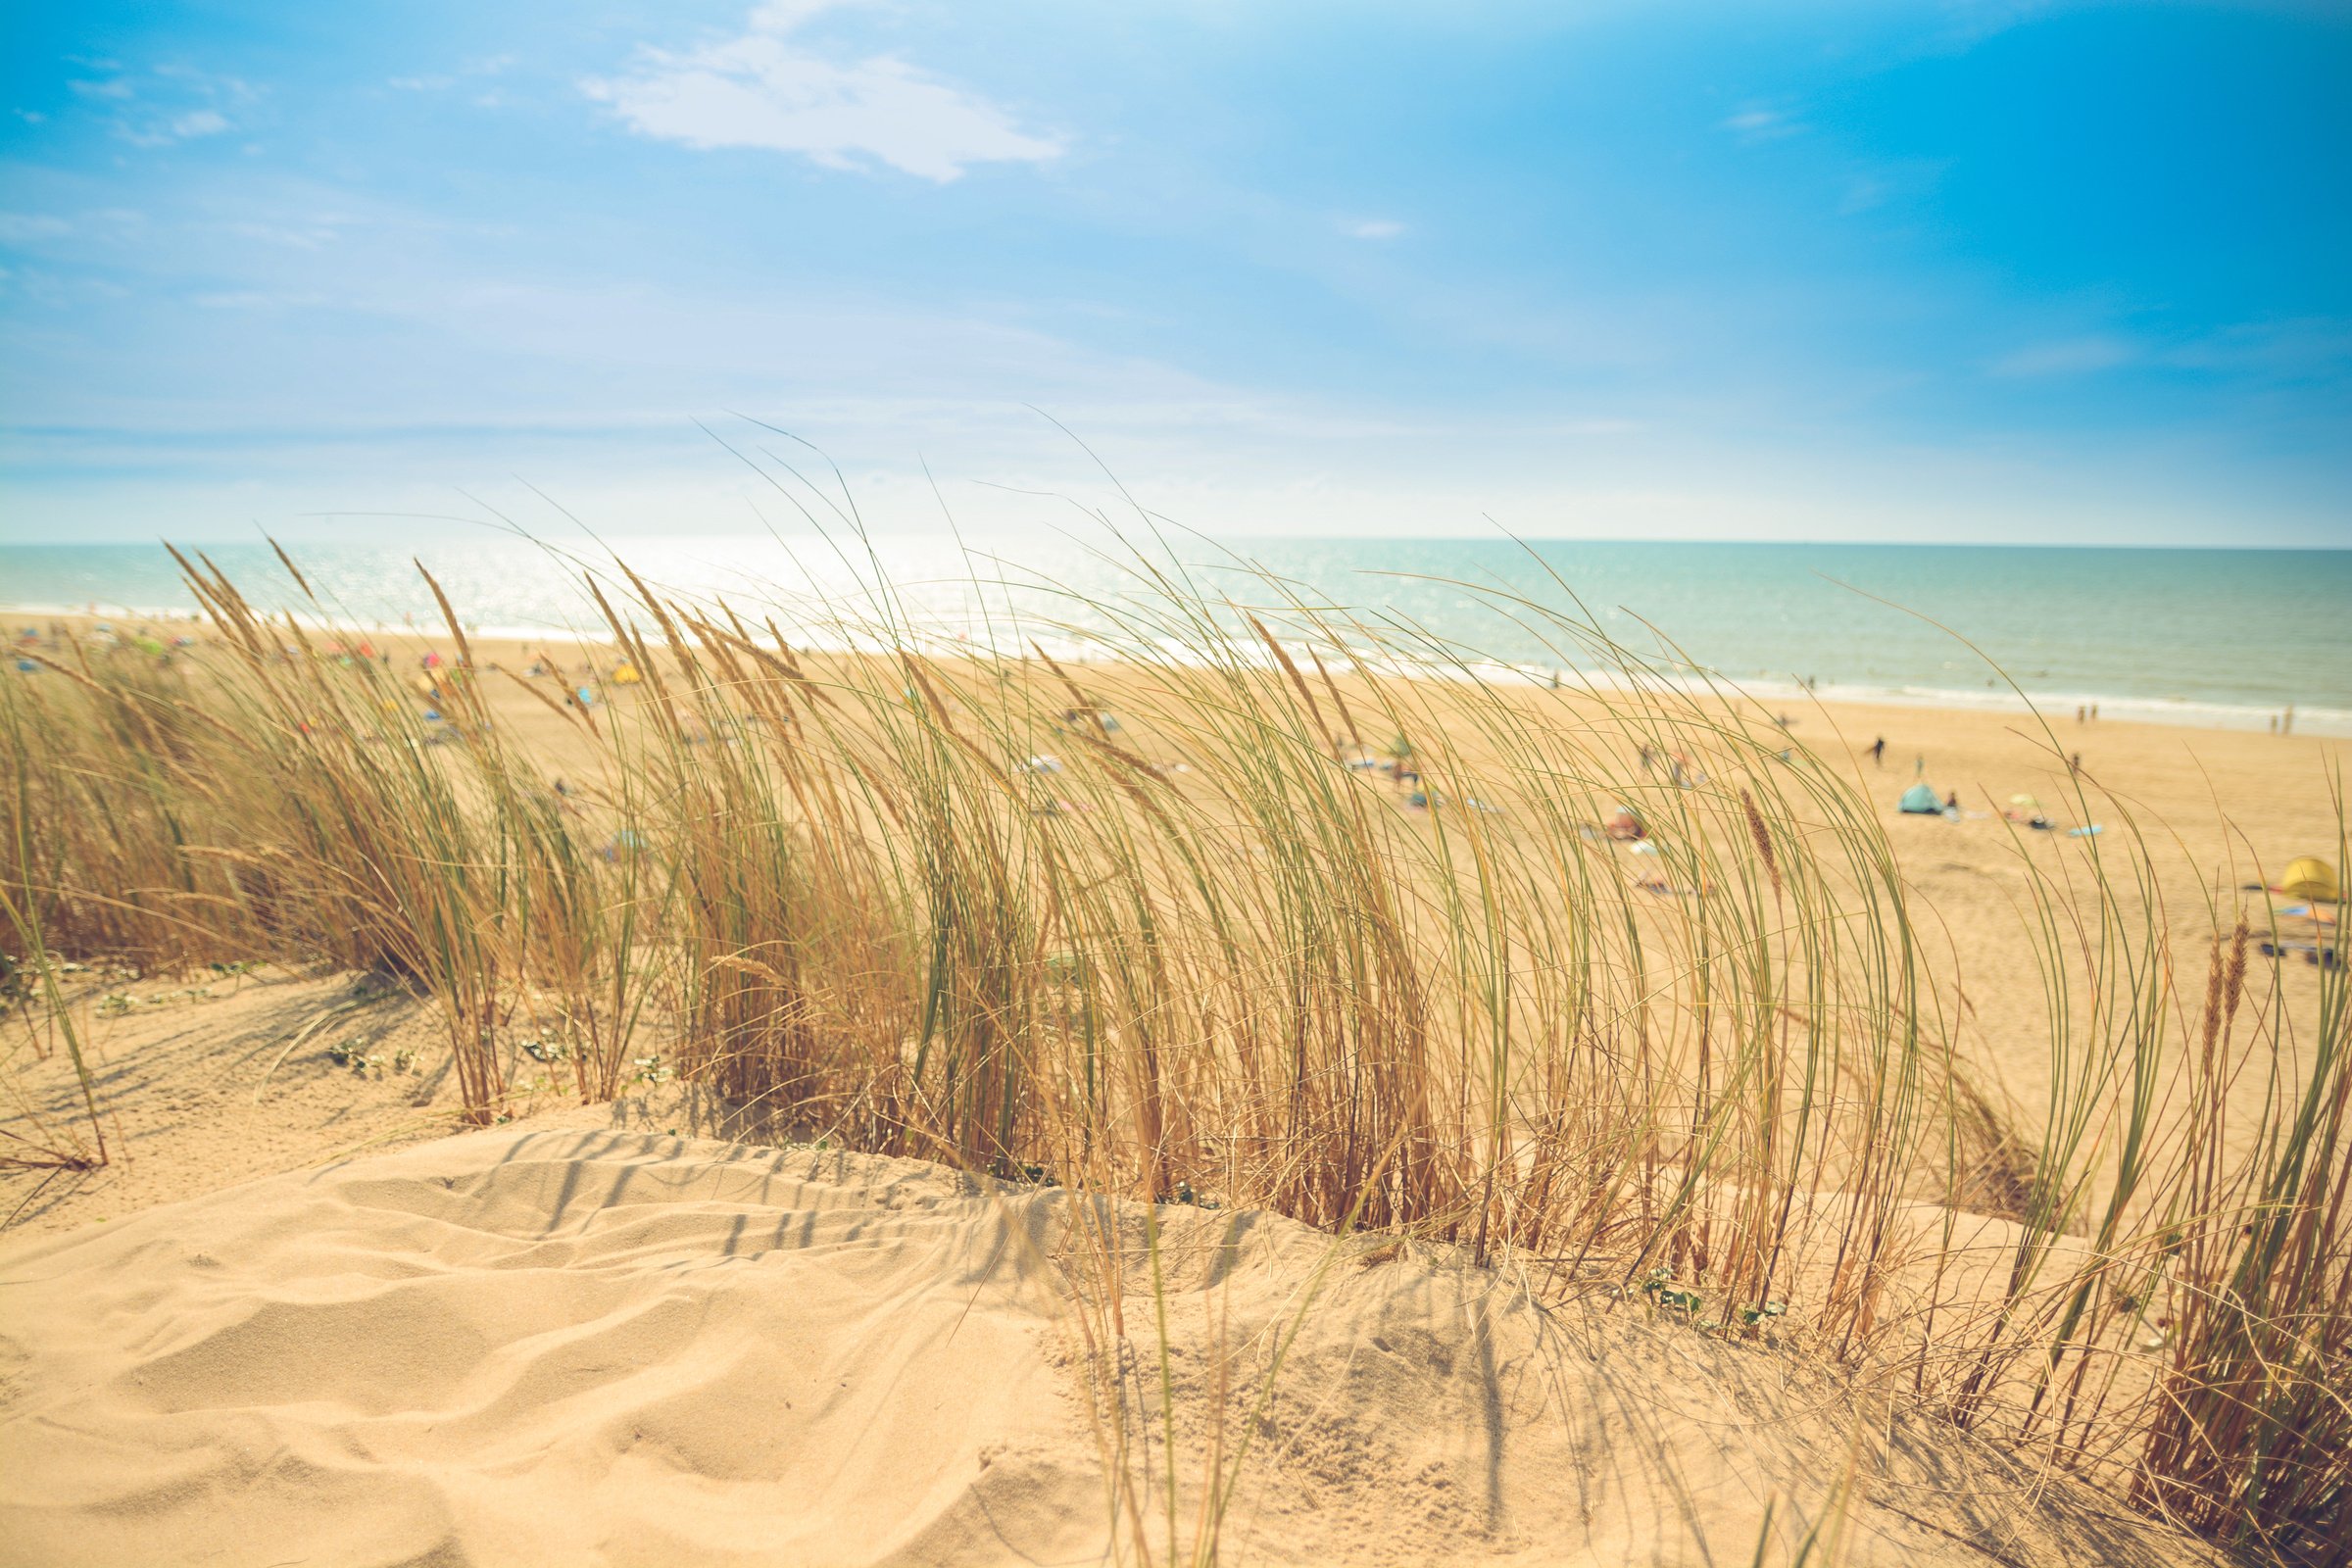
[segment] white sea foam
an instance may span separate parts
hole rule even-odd
[[[1420,673],[1475,670],[1490,678],[1550,680],[1555,672],[1606,662],[1523,608],[1528,598],[1567,607],[1566,581],[1594,628],[1654,658],[1664,679],[1697,680],[1699,661],[1755,701],[1778,708],[1821,701],[2029,714],[2029,704],[2056,722],[2095,704],[2103,718],[2262,732],[2293,707],[2296,732],[2352,736],[2352,553],[1587,544],[1538,546],[1539,558],[1498,542],[1395,540],[1248,545],[1273,578],[1252,577],[1239,556],[1191,571],[1205,597],[1228,593],[1263,607],[1283,636],[1285,593],[1381,630],[1391,649],[1421,648]],[[948,539],[877,539],[874,562],[817,540],[754,539],[621,541],[617,551],[664,589],[773,613],[789,638],[812,647],[877,646],[843,623],[882,615],[940,649],[1042,646],[1058,658],[1093,660],[1140,647],[1181,659],[1202,631],[1113,622],[1105,604],[1144,610],[1151,596],[1130,567],[1081,542],[1025,542],[1011,565]],[[477,637],[607,641],[600,612],[549,554],[524,541],[426,542],[416,546]],[[30,618],[72,611],[152,620],[193,609],[170,557],[152,548],[0,546],[0,594]],[[403,549],[344,544],[297,552],[330,613],[306,606],[297,620],[369,636],[435,635],[442,617]],[[267,546],[226,546],[209,552],[262,605],[302,603]],[[1228,658],[1260,658],[1245,622],[1230,614]],[[1936,620],[1890,608],[1881,598],[1918,606]],[[870,587],[878,571],[894,584],[887,601]],[[1986,653],[1961,643],[1945,626],[1967,632]]]

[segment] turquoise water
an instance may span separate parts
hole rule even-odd
[[[1573,662],[1456,583],[1478,582],[1557,606],[1567,603],[1554,571],[1612,638],[1650,653],[1663,632],[1688,659],[1770,696],[1810,677],[1823,695],[1917,703],[2015,705],[1984,660],[1920,614],[1965,634],[2041,703],[2061,710],[2097,701],[2107,716],[2261,728],[2291,703],[2298,731],[2352,734],[2352,552],[1589,542],[1519,544],[1490,540],[1259,541],[1232,547],[1317,598],[1408,624],[1501,663],[1544,667]],[[536,545],[497,538],[415,545],[306,545],[297,560],[342,617],[369,624],[439,623],[432,600],[408,562],[421,556],[467,619],[484,630],[534,631],[592,625],[596,618]],[[971,629],[970,571],[1023,582],[1008,598],[1032,615],[1090,620],[1059,589],[1098,599],[1118,595],[1126,578],[1094,549],[1055,536],[1002,543],[967,569],[951,539],[899,537],[876,542],[880,562],[919,617]],[[630,564],[665,587],[779,605],[787,631],[801,591],[855,592],[855,577],[822,540],[615,540]],[[131,614],[192,607],[168,555],[153,546],[0,546],[0,603]],[[258,600],[294,604],[292,586],[266,545],[234,545],[208,552]],[[1202,588],[1263,603],[1265,590],[1216,563],[1217,547],[1185,545],[1176,551]]]

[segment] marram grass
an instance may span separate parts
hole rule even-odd
[[[437,1003],[468,1118],[505,1115],[518,1040],[556,1038],[583,1100],[610,1099],[646,1054],[813,1137],[1105,1196],[1270,1208],[1336,1232],[1375,1230],[1458,1246],[1555,1294],[1612,1290],[1718,1335],[1794,1334],[1904,1396],[2203,1532],[2303,1562],[2352,1551],[2352,1225],[2343,965],[2324,970],[2316,1015],[2252,1004],[2239,911],[2217,907],[2210,954],[2172,953],[2148,847],[2122,801],[2100,802],[2109,834],[2026,856],[2054,1086],[2046,1118],[2007,1126],[1977,1087],[1893,853],[1845,764],[1798,745],[1735,691],[1672,680],[1570,614],[1464,584],[1589,676],[1519,680],[1409,624],[1307,601],[1264,575],[1215,597],[1139,557],[1120,598],[956,641],[928,633],[884,585],[780,622],[759,607],[667,595],[617,564],[580,571],[585,600],[640,681],[588,710],[474,658],[453,609],[430,722],[412,677],[254,605],[206,562],[183,562],[214,636],[177,662],[84,645],[0,689],[8,786],[0,857],[12,975],[95,956],[160,969],[256,957],[375,971]],[[2224,1142],[2224,1107],[2250,1073],[2274,1077],[2256,1132]],[[1122,1264],[1105,1239],[1091,1269],[1111,1336]],[[1998,1213],[1997,1258],[1957,1241],[1967,1211]],[[1175,1446],[1163,1426],[1116,1427],[1120,1454]],[[1168,1490],[1165,1540],[1215,1543],[1214,1508],[1186,1536]],[[1633,855],[1603,828],[1626,808],[1654,853]],[[94,1138],[57,1129],[49,1154],[105,1158]],[[1124,1494],[1140,1553],[1147,1498]]]

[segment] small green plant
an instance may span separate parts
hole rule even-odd
[[[358,1041],[342,1041],[327,1046],[325,1053],[328,1058],[338,1066],[351,1067],[364,1058],[364,1049]]]
[[[1682,1312],[1687,1317],[1694,1317],[1703,1300],[1699,1292],[1678,1287],[1675,1283],[1675,1274],[1672,1268],[1662,1265],[1651,1269],[1643,1279],[1642,1289],[1659,1308]]]
[[[383,1054],[371,1049],[375,1041],[365,1037],[355,1037],[328,1047],[325,1054],[330,1061],[363,1077],[383,1078],[388,1067],[393,1074],[406,1074],[413,1069],[416,1057],[415,1051],[404,1048],[396,1051],[388,1061]]]

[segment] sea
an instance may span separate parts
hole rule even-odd
[[[1426,649],[1434,663],[1541,677],[1607,662],[1538,611],[1577,619],[1662,668],[1730,682],[1767,702],[1822,699],[2024,710],[2028,702],[2056,716],[2095,704],[2103,717],[2261,731],[2289,718],[2295,733],[2352,735],[2352,551],[1442,539],[1175,541],[1036,535],[986,542],[941,536],[646,538],[559,545],[494,534],[291,546],[315,598],[305,597],[266,542],[205,546],[205,556],[258,604],[355,626],[438,628],[442,617],[416,563],[431,570],[471,631],[522,637],[576,633],[600,624],[571,565],[610,571],[614,555],[661,588],[774,616],[789,638],[849,607],[880,614],[876,581],[890,581],[889,613],[932,632],[1082,651],[1127,614],[1130,635],[1151,635],[1152,576],[1182,577],[1197,595],[1248,608],[1288,601],[1386,626],[1388,642]],[[68,610],[135,620],[191,612],[197,603],[160,546],[0,544],[0,603],[21,618]]]

